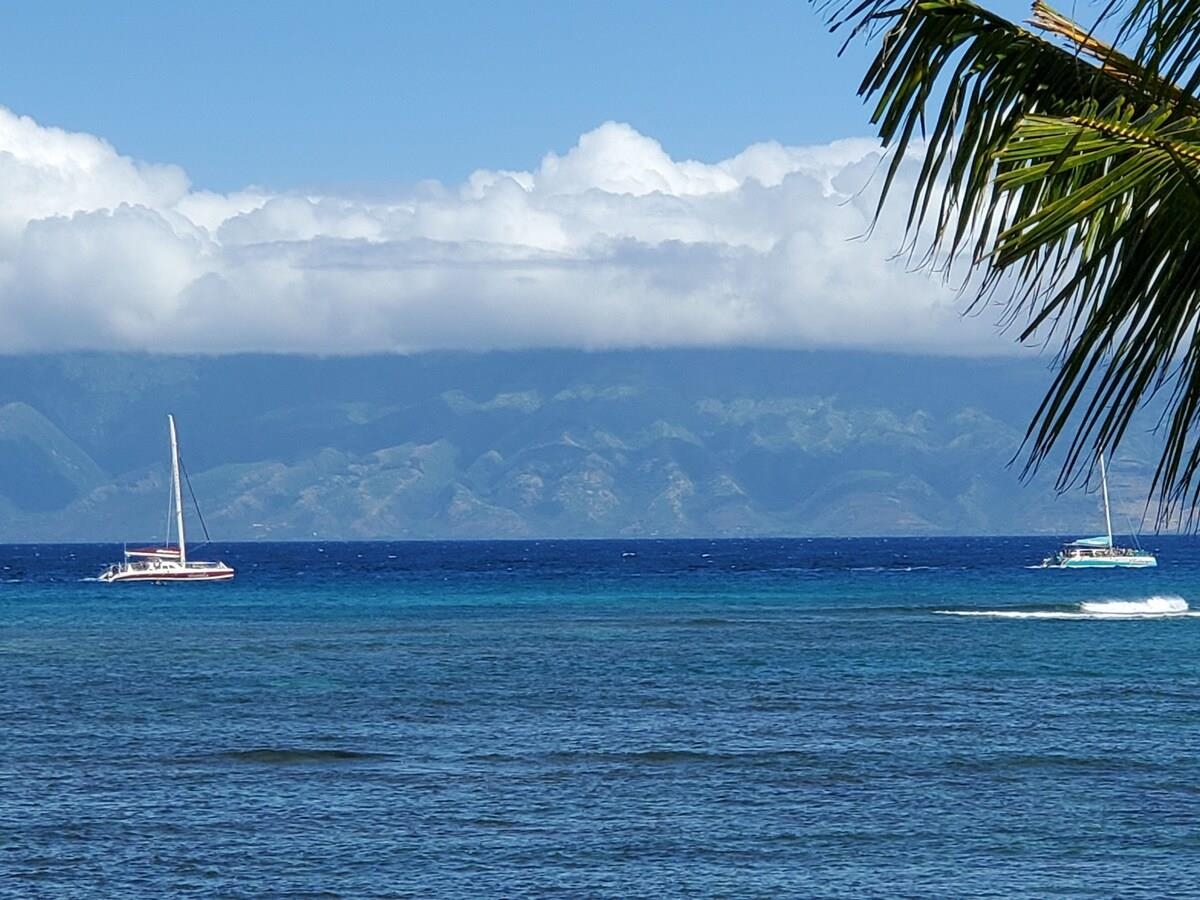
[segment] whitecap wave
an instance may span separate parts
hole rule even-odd
[[[1144,616],[1184,614],[1190,611],[1188,602],[1179,596],[1152,596],[1138,600],[1109,600],[1086,602],[1080,604],[1080,612],[1105,616]]]
[[[896,573],[927,571],[934,571],[949,567],[925,565],[897,565],[880,565],[849,567],[848,571],[859,573],[885,573],[889,574]]]
[[[1022,619],[1138,619],[1174,617],[1199,617],[1200,611],[1191,610],[1187,601],[1182,597],[1170,595],[1157,595],[1135,600],[1119,600],[1113,599],[1082,602],[1074,609],[1014,610],[934,610],[935,614],[953,616]]]

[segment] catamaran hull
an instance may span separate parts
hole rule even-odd
[[[1094,558],[1061,560],[1053,559],[1047,560],[1043,565],[1053,568],[1088,569],[1095,568],[1145,568],[1158,566],[1156,558],[1147,556],[1143,557],[1111,558],[1112,559]]]
[[[193,568],[189,567],[117,566],[103,572],[99,577],[100,581],[109,583],[124,582],[181,582],[222,581],[232,579],[235,575],[235,570],[228,566],[220,565]]]

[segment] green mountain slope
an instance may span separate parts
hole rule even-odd
[[[161,535],[165,525],[167,451],[165,414],[173,411],[179,420],[184,461],[214,539],[326,539],[768,535],[968,534],[1096,531],[1099,521],[1097,497],[1081,490],[1057,497],[1049,472],[1025,486],[1010,465],[1048,373],[1038,360],[925,360],[893,356],[765,351],[532,352],[337,359],[286,357],[181,358],[91,354],[0,358],[0,540],[142,540]],[[1118,522],[1140,517],[1155,448],[1151,435],[1129,441],[1111,467]]]

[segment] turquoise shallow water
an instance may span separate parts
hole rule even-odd
[[[234,583],[184,586],[106,585],[90,580],[120,547],[0,546],[0,895],[19,897],[795,896],[800,897],[1197,896],[1200,847],[1200,615],[1200,543],[1183,538],[1157,538],[1158,570],[1083,572],[1031,569],[1056,543],[1035,539],[667,541],[228,545],[215,552],[240,569]]]

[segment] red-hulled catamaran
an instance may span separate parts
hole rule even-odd
[[[175,421],[173,415],[168,415],[172,468],[172,479],[168,523],[167,543],[162,547],[126,548],[123,562],[111,565],[100,574],[99,580],[105,582],[135,582],[218,581],[234,578],[235,570],[223,562],[188,560],[182,498],[182,478]],[[170,531],[173,518],[177,540],[173,547],[170,542]]]

